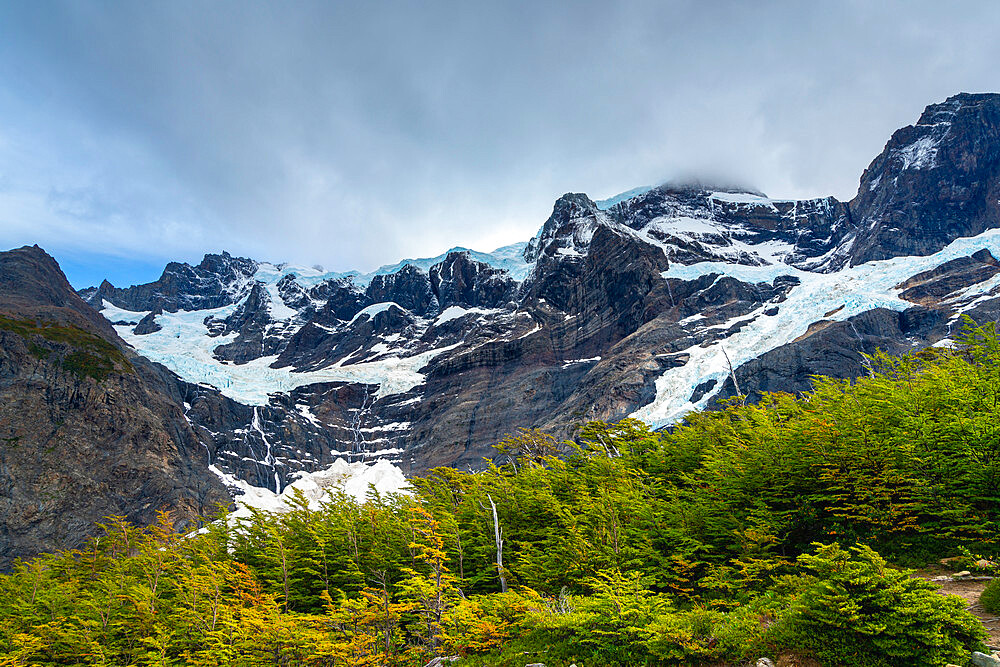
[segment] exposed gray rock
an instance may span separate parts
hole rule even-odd
[[[232,289],[234,285],[241,287],[256,271],[257,263],[245,258],[235,258],[224,252],[220,255],[207,254],[197,266],[173,262],[168,264],[157,281],[127,288],[117,288],[105,279],[99,287],[82,290],[80,294],[89,304],[100,310],[105,299],[124,309],[135,311],[149,311],[158,307],[170,312],[215,308],[233,303],[241,296],[238,291]]]
[[[1000,96],[993,94],[963,94],[948,98],[945,102],[928,106],[915,125],[904,127],[894,133],[884,149],[863,174],[858,194],[849,204],[860,230],[851,252],[852,264],[904,255],[926,255],[937,251],[959,236],[973,236],[1000,224]]]
[[[315,323],[326,325],[333,325],[343,321],[349,321],[362,309],[374,303],[370,297],[348,280],[342,279],[337,279],[322,283],[310,290],[310,297],[317,300],[325,301],[325,304],[313,319]]]
[[[1000,658],[996,657],[976,651],[972,653],[971,660],[972,665],[979,667],[1000,667]]]
[[[394,302],[403,308],[421,316],[438,311],[438,301],[432,289],[428,274],[411,265],[406,265],[395,273],[375,276],[366,291],[366,295],[372,303],[387,302]]]
[[[213,514],[218,503],[229,504],[228,494],[206,465],[205,449],[183,415],[178,383],[167,370],[131,353],[107,322],[75,294],[53,259],[35,246],[0,253],[0,527],[0,569],[8,569],[13,559],[56,549],[76,547],[99,530],[95,523],[115,514],[142,525],[156,521],[158,510],[168,511],[178,529],[194,528],[198,517]],[[35,322],[63,327],[58,337]],[[79,364],[81,355],[90,355],[88,364]]]
[[[453,305],[468,307],[495,308],[505,305],[514,298],[518,287],[517,283],[504,271],[471,259],[467,252],[454,252],[448,254],[444,261],[431,267],[429,275],[432,290],[442,310]]]
[[[264,285],[259,282],[255,282],[244,302],[226,319],[215,321],[211,320],[206,323],[213,335],[238,334],[234,341],[216,347],[214,353],[217,358],[238,363],[244,363],[262,356],[273,354],[285,343],[281,339],[268,335],[268,325],[272,322],[270,314],[271,299]]]
[[[162,313],[162,309],[156,308],[139,320],[132,332],[138,335],[147,335],[161,330],[163,328],[156,321],[156,316],[161,315]]]

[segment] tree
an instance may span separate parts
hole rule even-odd
[[[452,576],[446,564],[448,559],[444,549],[444,541],[438,521],[424,507],[414,506],[409,509],[409,524],[411,528],[413,539],[409,545],[413,560],[413,567],[403,569],[406,578],[399,583],[400,599],[409,603],[418,620],[409,627],[422,645],[422,652],[425,656],[438,657],[442,634],[442,622],[451,597],[455,593]]]

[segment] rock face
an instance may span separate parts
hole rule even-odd
[[[863,232],[851,252],[851,262],[855,264],[898,256],[932,254],[960,236],[974,236],[996,226],[1000,210],[1000,107],[995,94],[960,94],[926,108],[916,124],[896,131],[883,151],[863,173],[858,194],[850,205]]]
[[[94,523],[110,515],[121,515],[142,525],[154,521],[159,510],[168,511],[179,528],[193,527],[198,517],[213,512],[218,503],[228,504],[230,498],[216,476],[208,472],[206,451],[183,415],[180,386],[172,373],[129,351],[110,325],[74,293],[53,259],[36,246],[0,253],[0,511],[0,569],[7,569],[15,559],[58,548],[78,546],[95,531]]]
[[[245,363],[253,359],[273,353],[280,345],[280,341],[276,337],[268,335],[268,328],[271,323],[271,301],[267,291],[262,283],[254,282],[246,299],[242,301],[232,314],[221,320],[207,318],[205,323],[213,335],[237,334],[234,342],[221,344],[215,348],[215,354],[219,359],[239,363]]]
[[[81,292],[137,351],[180,375],[186,416],[218,469],[259,486],[280,490],[298,472],[324,467],[337,457],[390,458],[410,473],[441,465],[480,467],[498,440],[519,427],[540,427],[569,438],[580,421],[636,416],[659,428],[739,391],[754,401],[762,391],[806,389],[814,373],[846,377],[867,372],[865,356],[880,348],[898,354],[955,338],[964,313],[980,321],[996,319],[1000,311],[1000,191],[1000,96],[959,95],[927,109],[915,125],[898,131],[864,173],[856,199],[777,200],[742,188],[675,185],[640,190],[601,203],[577,192],[560,197],[533,240],[486,254],[459,249],[430,260],[409,260],[370,275],[340,274],[212,254],[197,266],[170,264],[158,282],[122,289],[104,285]]]
[[[99,287],[81,291],[80,296],[99,310],[102,306],[102,300],[107,299],[122,308],[134,311],[146,311],[158,308],[168,311],[208,309],[230,304],[244,288],[247,281],[256,268],[255,263],[246,259],[232,257],[224,251],[221,255],[206,255],[201,263],[196,266],[173,262],[167,265],[160,279],[152,283],[120,289],[105,280]]]
[[[431,267],[429,277],[432,291],[441,310],[453,306],[468,307],[495,308],[501,307],[512,301],[517,293],[518,284],[505,271],[471,259],[467,253],[453,252],[447,255],[444,261]]]
[[[394,303],[419,316],[425,316],[432,312],[436,313],[439,309],[439,303],[432,289],[430,278],[426,273],[411,265],[406,265],[395,273],[375,276],[365,293],[371,302],[388,303]]]
[[[156,323],[156,316],[162,314],[162,309],[157,308],[147,314],[138,322],[133,330],[133,334],[140,335],[154,333],[162,329],[162,327]]]

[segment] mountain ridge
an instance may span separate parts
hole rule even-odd
[[[197,266],[170,264],[157,282],[122,289],[107,285],[80,291],[135,348],[170,367],[189,383],[213,386],[226,398],[268,411],[274,442],[285,442],[290,428],[314,428],[300,419],[303,410],[331,415],[322,447],[287,444],[285,481],[303,463],[296,451],[309,452],[306,468],[331,463],[323,447],[365,458],[387,451],[409,473],[440,465],[478,466],[496,441],[519,426],[541,426],[568,437],[581,419],[640,416],[658,427],[740,389],[753,397],[766,389],[803,390],[812,372],[862,373],[862,355],[880,346],[897,353],[946,339],[955,320],[940,278],[915,301],[899,297],[895,284],[954,259],[950,244],[999,226],[1000,214],[982,200],[1000,180],[1000,96],[959,94],[926,109],[915,124],[896,131],[862,176],[858,194],[848,203],[830,197],[781,201],[744,188],[673,184],[637,189],[598,203],[583,193],[564,194],[532,240],[502,249],[506,266],[493,255],[461,249],[427,260],[404,260],[358,281],[356,273],[333,273],[211,254]],[[993,264],[971,259],[947,279],[956,290],[990,282]],[[222,456],[249,458],[235,426],[228,436],[213,437]],[[999,255],[991,239],[983,239],[968,255],[985,249]],[[297,408],[280,408],[282,395],[295,398]],[[871,265],[903,257],[909,265]],[[968,311],[988,317],[994,311],[978,306]],[[243,470],[259,482],[273,477]],[[512,248],[522,256],[512,269]],[[332,390],[340,398],[318,399]]]
[[[79,291],[119,346],[168,368],[174,401],[212,471],[226,486],[247,485],[279,493],[293,481],[328,468],[342,458],[350,462],[387,460],[412,476],[437,466],[481,467],[496,454],[491,446],[519,427],[536,427],[572,439],[580,422],[638,417],[659,428],[739,392],[756,401],[762,392],[806,390],[814,373],[847,378],[865,373],[865,355],[879,349],[898,354],[948,342],[963,313],[983,322],[1000,316],[1000,214],[992,197],[1000,179],[1000,95],[959,95],[929,107],[915,124],[896,132],[861,177],[859,192],[849,203],[827,198],[781,201],[744,189],[667,184],[596,202],[581,192],[561,196],[533,239],[488,253],[454,249],[435,258],[399,262],[362,277],[211,253],[196,265],[169,263],[158,281],[120,289],[109,283]]]

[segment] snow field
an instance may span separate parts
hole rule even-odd
[[[305,372],[295,372],[289,368],[271,368],[277,356],[260,357],[242,365],[220,361],[212,355],[217,346],[234,341],[238,334],[210,337],[203,319],[210,317],[221,319],[231,314],[238,306],[234,304],[217,309],[166,313],[156,316],[157,323],[162,327],[160,331],[144,335],[133,334],[131,325],[120,325],[115,327],[119,335],[139,353],[155,362],[162,363],[187,382],[215,387],[224,395],[243,404],[254,406],[267,405],[269,394],[288,392],[298,387],[324,382],[342,381],[379,385],[378,396],[383,397],[406,392],[424,382],[424,376],[418,371],[434,357],[456,347],[448,346],[407,357],[393,357],[343,366],[339,363],[323,369]],[[141,317],[147,313],[133,313]],[[108,316],[108,309],[101,312]]]
[[[370,484],[379,494],[408,493],[409,485],[402,471],[388,460],[382,459],[370,463],[360,462],[350,463],[340,458],[325,469],[309,473],[300,471],[297,479],[283,489],[280,494],[266,488],[257,487],[224,472],[213,465],[208,468],[234,493],[237,510],[230,516],[237,519],[250,517],[251,509],[273,512],[283,512],[289,509],[288,501],[296,490],[300,490],[309,502],[309,509],[318,510],[321,504],[335,500],[337,492],[343,492],[363,504],[370,495]]]

